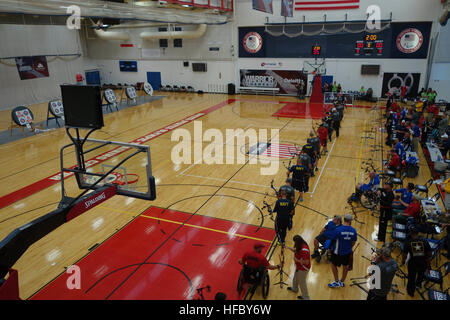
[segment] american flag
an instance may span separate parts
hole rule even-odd
[[[277,144],[271,143],[270,146],[261,154],[264,156],[283,159],[284,158],[291,158],[295,156],[295,154],[299,153],[300,150],[295,146],[291,144]]]
[[[297,1],[295,3],[295,11],[319,10],[342,10],[355,9],[359,9],[360,0],[311,0],[313,1],[305,0]]]

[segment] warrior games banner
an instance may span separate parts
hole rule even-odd
[[[282,0],[281,5],[281,16],[288,17],[293,17],[293,12],[294,0]]]
[[[29,56],[27,57],[16,57],[15,59],[18,70],[21,80],[33,79],[38,78],[49,77],[49,73],[48,68],[46,56]]]
[[[401,88],[404,84],[407,89],[406,98],[415,98],[418,94],[420,78],[421,73],[384,73],[383,79],[382,94],[383,98],[389,91],[391,95],[400,96],[401,92]]]
[[[253,9],[256,10],[268,13],[273,14],[273,5],[272,0],[252,0]]]
[[[303,85],[304,92],[307,92],[307,75],[300,71],[290,70],[254,70],[240,69],[240,87],[250,87],[273,88],[279,88],[279,94],[286,95],[297,95],[299,85]]]

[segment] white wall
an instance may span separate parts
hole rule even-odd
[[[26,80],[21,80],[14,59],[6,59],[0,60],[0,109],[9,109],[19,105],[26,105],[40,103],[48,101],[60,96],[60,90],[59,85],[63,83],[75,83],[75,74],[79,72],[83,73],[84,67],[83,58],[68,57],[64,60],[47,57],[49,73],[50,77]],[[25,25],[0,25],[0,58],[22,56],[67,54],[82,53],[80,40],[77,32],[69,30],[65,26]]]
[[[450,102],[450,22],[445,27],[441,27],[439,31],[439,36],[437,42],[435,54],[431,70],[430,80],[428,86],[434,89],[438,93],[437,100],[442,99]]]
[[[111,83],[115,84],[120,83],[133,83],[147,81],[147,72],[161,72],[161,81],[163,85],[193,86],[195,90],[202,90],[205,92],[226,92],[226,85],[234,80],[234,65],[232,61],[208,61],[207,64],[207,72],[193,72],[191,62],[206,62],[202,61],[190,60],[189,67],[184,67],[182,60],[178,61],[170,60],[160,60],[156,61],[142,60],[138,60],[138,72],[121,72],[119,68],[119,60],[114,60],[86,59],[85,64],[86,69],[99,69],[102,83]]]
[[[202,90],[206,92],[226,92],[226,85],[230,82],[234,82],[235,65],[233,63],[234,54],[231,49],[233,33],[233,28],[231,24],[217,26],[209,24],[205,33],[201,38],[193,39],[183,39],[182,48],[173,48],[173,40],[168,41],[169,47],[164,49],[159,48],[159,40],[148,41],[140,39],[139,34],[144,31],[158,32],[156,27],[134,29],[120,29],[120,31],[128,32],[132,38],[125,42],[134,46],[127,48],[120,47],[121,41],[107,41],[99,39],[90,33],[85,40],[88,57],[85,61],[85,69],[100,69],[102,83],[134,83],[147,80],[146,72],[161,72],[161,80],[163,85],[191,86],[198,90]],[[119,60],[138,60],[138,72],[119,72]],[[192,62],[207,62],[207,72],[192,72]],[[152,50],[157,53],[159,52],[159,56],[149,57],[142,54],[143,49]],[[182,31],[194,30],[198,27],[182,25]],[[219,47],[219,51],[210,51],[209,47]],[[189,61],[189,67],[183,67],[183,61]]]

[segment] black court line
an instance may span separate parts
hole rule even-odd
[[[221,189],[234,177],[249,163],[250,159],[248,159],[240,168],[211,195],[200,207],[177,228],[170,234],[168,238],[161,243],[142,263],[138,265],[136,269],[129,274],[124,280],[105,297],[105,300],[109,299],[123,284],[131,278],[131,276],[135,274],[140,268],[143,265],[171,238],[195,215],[202,207],[212,199],[217,192]],[[283,126],[280,131],[284,129],[292,120],[288,120]]]

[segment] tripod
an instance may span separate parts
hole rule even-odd
[[[289,276],[283,269],[285,260],[284,251],[284,245],[282,245],[280,254],[281,268],[280,266],[278,273],[274,276],[279,276],[280,279],[281,280],[273,285],[280,285],[280,288],[283,288],[283,285],[289,285],[283,281],[283,274],[287,276]]]

